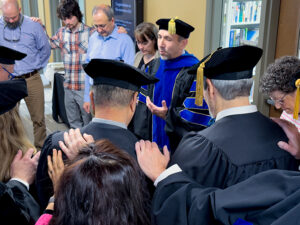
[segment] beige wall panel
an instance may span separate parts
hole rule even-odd
[[[95,5],[104,4],[106,4],[110,5],[111,4],[111,0],[104,0],[98,1],[100,0],[86,0],[85,3],[86,5],[85,10],[86,20],[86,24],[90,26],[93,24],[92,19],[92,10]]]
[[[195,31],[191,33],[188,44],[187,49],[190,53],[192,53],[199,58],[199,59],[203,57],[204,51],[205,24],[206,12],[206,0],[144,0],[144,21],[155,23],[156,20],[160,18],[168,18],[177,16],[181,19],[187,22],[195,27]]]
[[[47,34],[50,35],[52,34],[51,23],[50,6],[50,0],[44,0],[44,5],[43,3],[44,11],[44,15],[45,19],[44,23],[47,31]],[[51,51],[51,55],[49,61],[49,62],[53,62],[53,54]]]
[[[38,0],[38,9],[39,17],[42,21],[44,25],[45,23],[45,16],[44,5],[44,1],[42,0]]]

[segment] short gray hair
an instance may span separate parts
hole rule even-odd
[[[189,38],[185,38],[179,35],[178,36],[178,42],[180,42],[186,39],[187,39]]]
[[[107,16],[109,21],[113,20],[111,19],[114,18],[114,13],[112,8],[108,5],[103,4],[101,5],[95,6],[92,11],[92,15],[94,15],[98,13],[100,11],[101,11]]]
[[[245,97],[250,95],[251,88],[253,83],[253,78],[248,78],[250,79],[230,80],[219,80],[211,79],[211,81],[213,85],[217,90],[223,99],[228,100],[232,100],[236,98],[237,97]],[[207,87],[206,80],[205,78],[204,86],[205,90]]]
[[[135,91],[109,85],[95,85],[91,87],[94,94],[94,99],[95,105],[100,106],[116,106],[114,105],[123,106],[128,106],[133,98],[134,96]]]

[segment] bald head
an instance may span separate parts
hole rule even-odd
[[[3,16],[4,19],[10,29],[16,29],[20,24],[20,16],[21,8],[20,8],[17,0],[1,0],[1,8]]]
[[[0,5],[1,10],[3,10],[3,8],[15,8],[17,10],[21,9],[20,8],[17,0],[1,0]]]

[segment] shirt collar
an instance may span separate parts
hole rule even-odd
[[[101,37],[105,40],[112,38],[117,39],[118,31],[117,25],[116,24],[111,34],[106,37],[103,37],[99,35]]]
[[[116,121],[108,120],[101,118],[94,118],[93,117],[92,122],[99,123],[107,124],[117,126],[123,128],[123,129],[127,129],[127,126],[123,123],[121,123]]]
[[[256,105],[246,105],[248,106],[235,107],[227,109],[224,110],[219,112],[216,117],[216,121],[217,121],[227,116],[234,115],[244,114],[256,112],[258,111]]]

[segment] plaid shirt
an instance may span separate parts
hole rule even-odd
[[[84,90],[85,77],[85,73],[81,65],[84,64],[86,59],[86,52],[87,54],[89,36],[94,32],[94,29],[82,23],[80,23],[77,30],[73,32],[66,27],[61,27],[54,36],[50,39],[52,48],[60,48],[65,70],[65,76],[64,87],[68,89],[75,90]]]

